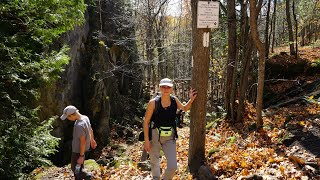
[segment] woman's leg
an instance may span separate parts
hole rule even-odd
[[[150,157],[151,169],[152,175],[154,180],[159,180],[160,178],[160,153],[161,145],[159,141],[159,134],[157,130],[158,129],[152,129],[152,130],[151,151],[149,153]]]
[[[171,180],[174,176],[177,169],[177,159],[176,146],[176,142],[174,139],[174,137],[169,138],[171,139],[165,141],[162,145],[163,150],[166,157],[167,163],[167,168],[165,171],[163,180]]]

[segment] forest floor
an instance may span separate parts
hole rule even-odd
[[[206,136],[206,151],[207,163],[214,175],[221,179],[241,179],[245,178],[250,179],[253,175],[260,176],[264,179],[320,179],[319,165],[320,161],[319,157],[320,153],[320,105],[295,106],[282,108],[268,113],[273,114],[264,118],[265,130],[260,132],[253,131],[250,126],[254,124],[254,110],[253,106],[248,105],[245,126],[238,124],[234,125],[222,120],[214,121],[208,125]],[[136,180],[151,179],[150,170],[142,171],[138,164],[142,153],[143,144],[137,141],[132,144],[128,144],[126,140],[119,138],[113,138],[110,146],[104,148],[100,158],[105,160],[112,159],[112,161],[104,166],[94,165],[87,160],[86,165],[87,169],[95,175],[96,179],[115,180]],[[178,170],[174,179],[177,180],[189,180],[193,179],[191,174],[187,171],[189,139],[189,127],[178,129],[179,136],[177,144]],[[53,167],[46,169],[40,168],[34,173],[38,174],[43,173],[38,179],[73,179],[73,174],[68,166],[62,167]],[[166,158],[162,156],[161,166],[164,171],[166,164]],[[145,166],[149,166],[147,162]]]
[[[312,87],[312,91],[305,89],[293,94],[287,93],[288,89],[310,88],[307,86],[303,86],[299,83],[288,85],[288,83],[280,82],[268,87],[276,93],[283,94],[285,98],[280,99],[274,104],[265,109],[263,117],[264,125],[263,130],[257,132],[255,127],[255,109],[253,105],[249,103],[246,104],[246,109],[242,123],[232,123],[221,118],[208,114],[207,119],[205,157],[206,155],[206,164],[214,175],[219,179],[285,179],[320,179],[320,102],[319,93],[320,88],[319,83]],[[128,139],[120,138],[117,134],[117,129],[113,129],[111,141],[110,145],[104,148],[95,161],[91,160],[87,160],[85,165],[88,171],[92,172],[96,179],[117,180],[134,180],[151,179],[148,162],[141,163],[140,159],[142,152],[143,144],[137,141],[135,137]],[[174,180],[189,180],[193,179],[191,174],[187,171],[189,140],[188,114],[186,114],[186,119],[187,125],[183,128],[178,130],[179,137],[177,143],[178,169]],[[33,179],[74,179],[69,165],[62,167],[57,167],[39,168],[33,171]],[[320,63],[320,48],[302,48],[300,58],[310,62],[310,67],[314,63]],[[304,80],[305,84],[317,83],[320,79],[320,75],[316,73],[313,75],[303,76],[296,76],[294,80],[299,81]],[[279,55],[270,61],[286,65],[295,62],[286,54]],[[164,172],[166,164],[166,159],[162,156],[161,167]],[[138,134],[138,128],[134,133]],[[311,92],[318,92],[314,94]]]

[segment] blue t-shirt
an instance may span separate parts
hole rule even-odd
[[[85,151],[88,151],[90,147],[91,138],[90,129],[91,131],[91,126],[90,121],[88,117],[84,115],[81,115],[80,119],[76,121],[75,122],[73,130],[72,150],[73,151],[71,152],[80,153],[80,136],[82,135],[85,137],[86,141],[86,146]]]

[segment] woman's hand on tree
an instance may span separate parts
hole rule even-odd
[[[193,102],[197,95],[197,93],[196,89],[195,89],[191,87],[189,92],[190,100]]]

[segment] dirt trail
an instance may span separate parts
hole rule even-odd
[[[142,171],[138,166],[141,157],[143,145],[142,142],[135,141],[133,144],[129,144],[123,139],[112,139],[110,146],[105,147],[101,155],[100,159],[104,159],[104,161],[109,163],[109,165],[96,168],[92,169],[90,165],[86,167],[97,179],[112,180],[145,180],[152,179],[150,171]],[[178,168],[177,175],[174,179],[184,179],[182,180],[192,179],[190,174],[186,172],[188,147],[189,130],[188,126],[181,129],[178,129],[179,137],[177,141],[178,164]],[[60,167],[40,168],[35,171],[39,178],[34,178],[32,179],[50,180],[57,179],[61,180],[62,179],[69,180],[73,179],[73,174],[71,170],[69,166]],[[161,167],[163,173],[166,165],[166,160],[164,156],[162,156]],[[111,163],[114,166],[109,167]]]

